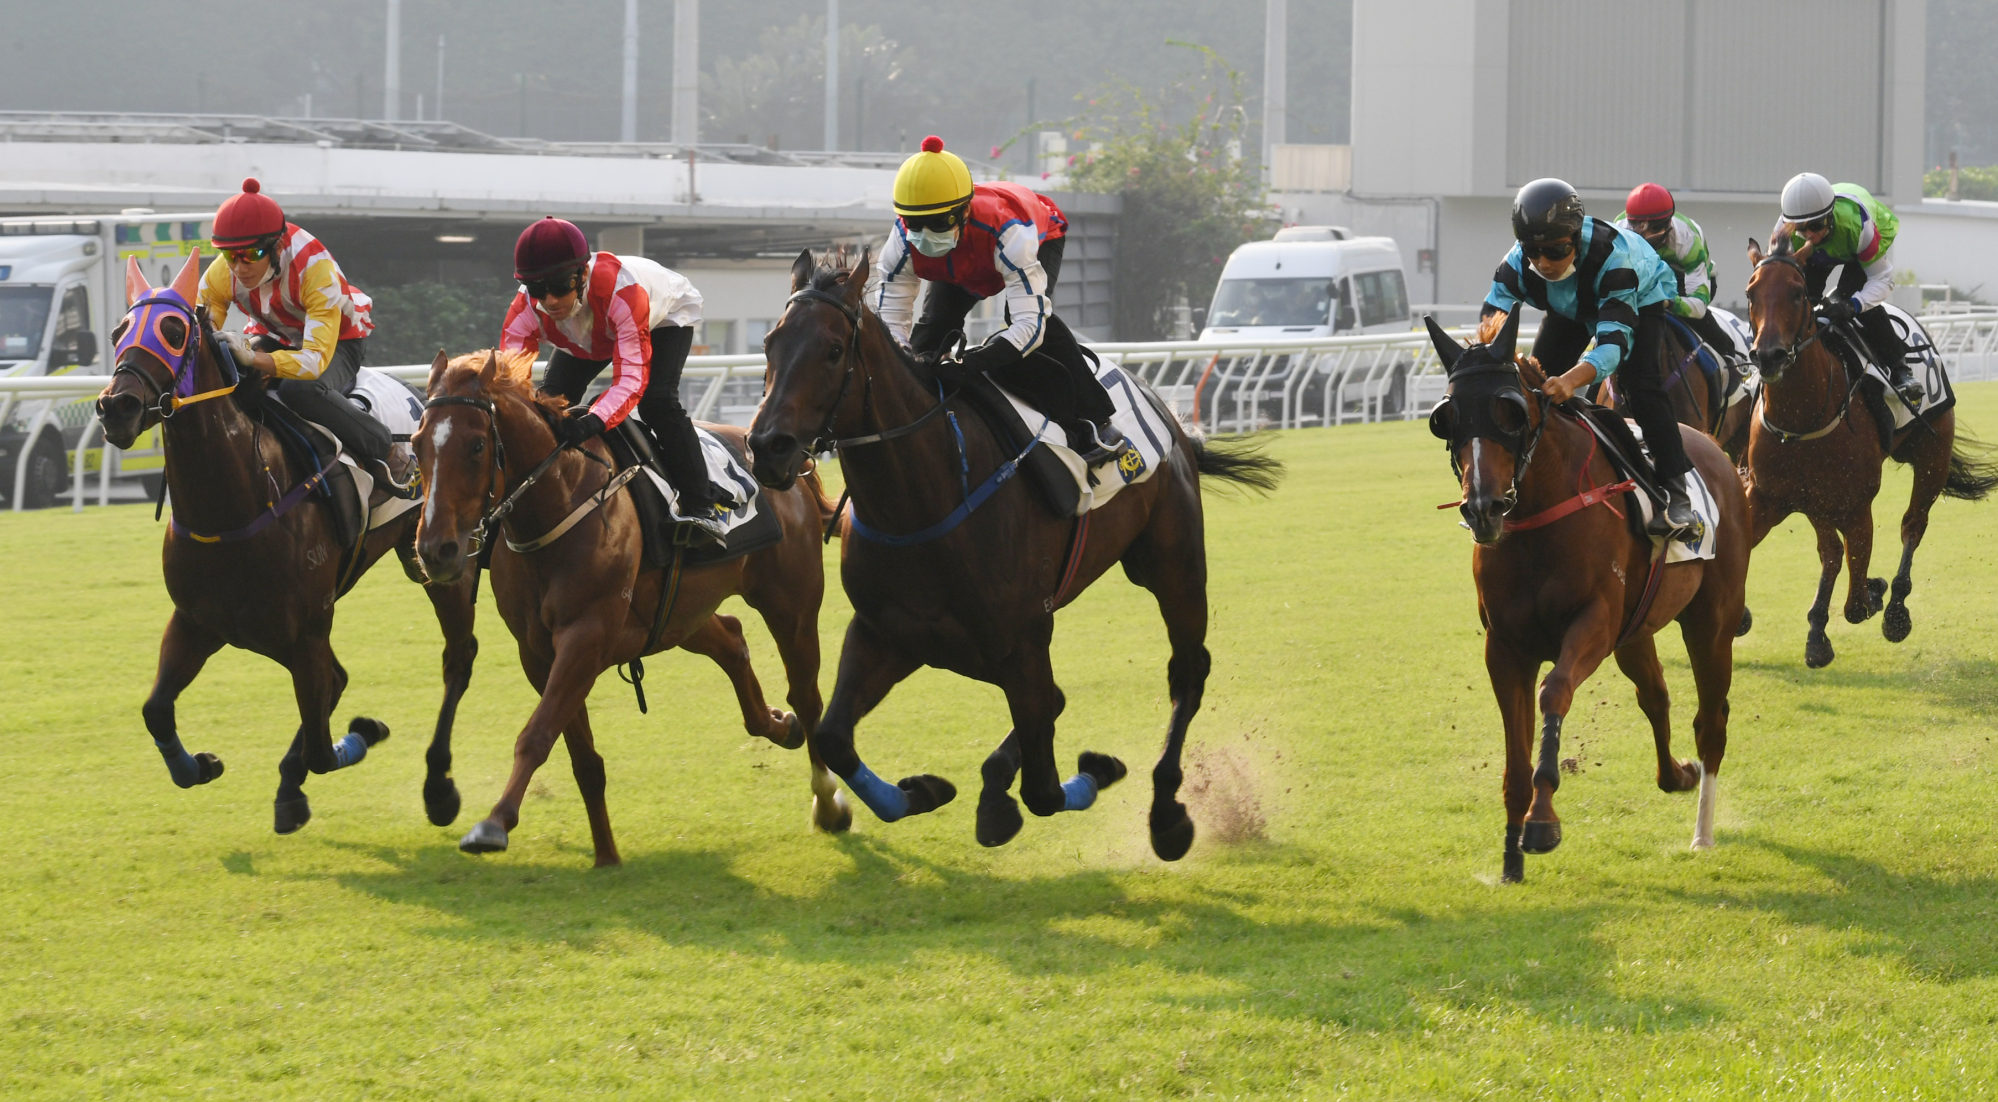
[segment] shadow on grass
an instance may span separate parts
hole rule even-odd
[[[1021,980],[1152,986],[1159,1002],[1207,1011],[1244,1011],[1377,1031],[1420,1031],[1448,1018],[1523,1015],[1554,1023],[1637,1031],[1678,1030],[1708,1026],[1728,1015],[1690,992],[1617,990],[1613,954],[1597,930],[1627,917],[1623,904],[1547,907],[1516,891],[1474,889],[1438,915],[1415,907],[1367,908],[1341,924],[1304,917],[1265,918],[1298,909],[1284,906],[1306,853],[1282,845],[1234,856],[1226,890],[1122,870],[1086,870],[1033,879],[1007,878],[929,860],[878,838],[845,836],[829,842],[852,865],[815,894],[776,894],[730,871],[738,855],[729,849],[689,849],[640,855],[621,868],[592,874],[564,867],[471,862],[458,853],[340,845],[376,867],[327,877],[345,888],[445,919],[422,932],[449,953],[520,941],[622,952],[603,943],[638,933],[677,946],[839,967],[920,983],[922,967],[950,968],[953,957],[988,961]],[[1292,884],[1271,893],[1250,887],[1265,875]],[[1134,980],[1132,969],[1165,971],[1166,977]]]
[[[1916,668],[1887,671],[1866,670],[1837,662],[1821,672],[1806,670],[1801,661],[1750,659],[1737,654],[1734,666],[1736,673],[1752,672],[1793,681],[1803,677],[1824,688],[1848,688],[1889,693],[1902,700],[1911,694],[1926,699],[1934,708],[1971,714],[1985,714],[1998,709],[1998,661],[1990,658],[1946,658]],[[1800,706],[1808,710],[1834,710],[1828,705],[1806,702]],[[1876,636],[1874,641],[1892,647]]]

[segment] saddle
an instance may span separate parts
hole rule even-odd
[[[327,433],[286,406],[268,391],[271,381],[267,377],[257,386],[239,386],[231,397],[246,414],[271,432],[289,459],[307,478],[317,471],[325,473],[310,496],[326,504],[339,547],[344,551],[355,548],[367,527],[366,503],[362,501],[350,468],[338,460],[338,443]]]
[[[1638,490],[1661,506],[1667,500],[1664,490],[1657,481],[1652,466],[1622,414],[1612,408],[1584,401],[1570,401],[1564,408],[1576,414],[1597,437],[1606,455],[1619,475],[1636,483]],[[1649,539],[1639,508],[1626,511],[1634,534],[1641,539]]]
[[[652,478],[639,476],[626,484],[639,517],[643,538],[642,564],[645,569],[668,568],[679,550],[682,566],[705,565],[733,560],[778,543],[782,537],[782,528],[774,512],[763,505],[761,488],[755,489],[756,507],[748,520],[728,532],[723,547],[687,539],[682,522],[678,521]],[[603,435],[619,472],[637,464],[665,477],[649,432],[637,418],[627,418]],[[739,447],[725,437],[714,437],[737,462],[746,468],[748,460]]]
[[[1011,454],[1018,454],[1035,436],[1007,396],[987,377],[980,375],[968,379],[954,394],[967,400],[966,405],[982,418],[993,431],[1002,448]],[[1019,463],[1044,505],[1058,518],[1071,518],[1076,515],[1081,495],[1075,478],[1057,456],[1047,448],[1035,447]]]
[[[1685,358],[1670,367],[1663,384],[1669,389],[1689,363],[1697,365],[1706,384],[1708,399],[1707,408],[1713,412],[1713,419],[1717,421],[1734,380],[1729,377],[1732,357],[1725,366],[1720,358],[1721,350],[1710,348],[1690,326],[1678,317],[1667,314],[1666,321],[1688,351]]]

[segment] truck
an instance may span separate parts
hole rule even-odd
[[[94,417],[90,398],[49,398],[7,389],[6,380],[69,374],[110,374],[111,332],[125,314],[125,259],[136,258],[146,279],[155,286],[169,284],[189,253],[208,244],[213,212],[165,213],[132,208],[118,214],[0,218],[0,508],[45,508],[70,489],[75,449],[83,447]],[[162,463],[155,430],[124,453],[99,446],[87,449],[86,468],[111,463],[114,477],[158,480]]]

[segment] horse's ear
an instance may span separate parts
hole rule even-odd
[[[150,288],[140,268],[135,256],[128,256],[125,276],[128,307],[145,297]]]
[[[791,268],[792,282],[791,288],[794,293],[808,286],[813,275],[815,266],[811,249],[803,249]]]
[[[190,304],[197,299],[201,275],[200,252],[198,247],[190,252],[185,263],[172,282],[171,288]]]
[[[1747,255],[1751,268],[1759,267],[1764,258],[1764,253],[1756,240],[1752,237],[1748,239]]]
[[[482,385],[491,385],[497,380],[499,373],[499,366],[495,350],[489,350],[487,359],[480,369],[479,376]]]
[[[426,395],[434,395],[448,366],[448,358],[444,350],[440,349],[432,363],[430,372],[426,385]]]
[[[1436,321],[1433,315],[1425,314],[1423,319],[1433,344],[1447,373],[1454,368],[1464,351],[1463,346],[1454,340]]]
[[[1494,356],[1503,361],[1513,361],[1515,354],[1516,344],[1520,322],[1520,311],[1516,309],[1510,312],[1496,339],[1490,346]]]
[[[871,258],[871,247],[863,247],[857,261],[848,269],[843,288],[843,296],[849,307],[859,309],[870,272]]]
[[[1800,263],[1806,259],[1812,252],[1816,246],[1816,242],[1807,241],[1800,247],[1796,248],[1792,254],[1792,258]]]

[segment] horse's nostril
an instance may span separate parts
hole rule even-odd
[[[447,560],[457,558],[459,547],[457,542],[453,540],[440,543],[436,549],[436,557]]]

